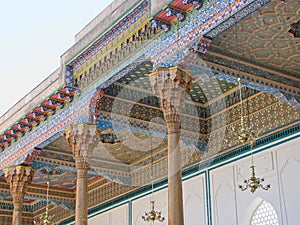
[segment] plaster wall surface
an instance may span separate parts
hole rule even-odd
[[[139,199],[133,201],[132,206],[132,225],[146,225],[150,223],[142,220],[142,216],[143,216],[145,212],[149,212],[151,210],[150,207],[150,202],[152,198],[151,194],[146,196]],[[168,193],[166,188],[152,194],[155,202],[155,208],[157,211],[161,211],[163,217],[167,218],[167,211],[168,213],[167,204],[168,200],[167,197]],[[159,224],[164,225],[168,224],[166,218],[165,220],[165,221]]]
[[[97,225],[101,224],[106,225],[128,225],[128,205],[126,204],[121,206],[120,206],[108,211],[101,214],[93,217],[89,219],[88,224],[91,225]]]
[[[245,225],[250,225],[253,216],[257,209],[263,201],[270,203],[275,210],[278,217],[278,223],[281,225],[291,225],[300,224],[300,215],[297,211],[300,194],[297,187],[300,185],[300,181],[297,174],[300,168],[300,158],[299,154],[300,148],[300,138],[295,139],[275,146],[269,149],[256,154],[253,157],[254,164],[256,167],[256,177],[265,178],[264,185],[270,184],[271,188],[267,191],[259,189],[254,193],[251,193],[249,189],[242,191],[237,186],[243,183],[244,179],[249,179],[251,176],[250,166],[252,161],[251,156],[234,162],[218,168],[211,171],[210,182],[211,189],[212,223],[214,225],[228,224]]]

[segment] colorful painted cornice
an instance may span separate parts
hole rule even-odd
[[[90,101],[96,90],[97,89],[104,89],[126,75],[131,71],[136,69],[142,62],[136,62],[129,65],[121,71],[115,76],[113,76],[109,79],[100,81],[101,85],[95,83],[80,96],[75,97],[76,89],[73,87],[64,87],[62,93],[69,93],[72,98],[72,102],[60,102],[65,104],[63,108],[57,108],[57,112],[52,116],[47,116],[48,120],[46,123],[42,121],[39,123],[35,124],[31,132],[27,132],[22,136],[17,139],[12,139],[8,148],[3,149],[0,153],[1,157],[0,170],[11,165],[17,165],[23,163],[29,153],[30,155],[36,146],[37,147],[41,148],[51,142],[47,139],[54,140],[63,134],[59,133],[71,124],[76,122],[83,123],[87,122],[87,116],[89,109]],[[47,99],[46,102],[50,100]]]
[[[0,150],[3,151],[7,147],[11,146],[15,142],[16,142],[24,136],[32,131],[41,124],[45,122],[51,116],[55,114],[58,110],[63,108],[67,103],[72,102],[75,94],[75,89],[67,86],[57,91],[57,92],[52,95],[41,104],[33,109],[33,110],[18,121],[4,132],[0,137]]]
[[[144,1],[131,12],[122,19],[118,24],[114,26],[107,32],[98,39],[89,47],[83,52],[68,64],[66,68],[66,83],[73,86],[74,84],[73,75],[73,71],[80,67],[80,66],[84,64],[99,52],[105,47],[109,45],[112,42],[119,36],[133,25],[138,20],[145,15],[148,11],[148,2]]]

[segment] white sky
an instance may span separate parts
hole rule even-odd
[[[88,23],[113,1],[111,0],[14,0],[0,0],[0,104],[0,116],[8,110],[23,97],[59,67],[60,60],[60,56],[74,44],[74,36]]]

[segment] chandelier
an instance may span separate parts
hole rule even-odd
[[[250,148],[251,154],[251,162],[252,162],[250,167],[251,169],[251,178],[249,179],[245,179],[244,181],[244,185],[239,185],[239,188],[243,191],[247,190],[249,188],[251,192],[252,193],[253,193],[259,188],[264,189],[262,190],[267,190],[271,187],[270,184],[269,184],[265,186],[262,184],[264,182],[264,178],[260,178],[256,177],[255,170],[254,161],[252,151],[252,149],[255,144],[257,136],[253,130],[245,124],[245,119],[243,111],[243,106],[242,101],[243,103],[242,94],[242,89],[240,79],[238,79],[239,85],[240,94],[240,98],[241,104],[240,102],[241,114],[241,119],[240,124],[241,122],[241,127],[239,131],[237,132],[239,141],[243,143],[244,144],[249,144],[251,149]]]
[[[264,178],[260,178],[256,177],[255,172],[255,167],[256,166],[252,165],[250,167],[252,171],[252,175],[250,179],[246,180],[244,180],[244,185],[246,186],[240,185],[239,184],[239,188],[243,191],[247,190],[249,188],[251,192],[252,193],[253,193],[259,188],[264,189],[262,190],[267,190],[271,187],[270,184],[263,186],[262,182],[264,182]]]
[[[165,219],[166,218],[162,217],[161,212],[155,210],[155,205],[153,193],[154,188],[153,181],[153,165],[152,148],[152,135],[151,138],[151,142],[150,146],[151,156],[151,187],[151,199],[150,203],[151,207],[151,211],[147,213],[146,211],[142,217],[143,220],[147,222],[152,222],[153,225],[155,221],[163,222]]]
[[[53,216],[49,216],[49,203],[48,205],[49,201],[49,182],[47,182],[47,200],[46,211],[44,215],[43,213],[40,217],[38,222],[33,220],[34,224],[39,225],[49,225],[53,224],[52,221]]]
[[[268,190],[271,186],[269,184],[265,186],[262,183],[264,182],[264,178],[262,178],[256,177],[255,170],[253,155],[253,148],[255,144],[256,140],[259,135],[260,132],[256,132],[251,129],[253,128],[249,126],[249,119],[248,104],[247,107],[247,111],[248,115],[246,117],[244,114],[243,100],[242,91],[241,80],[242,79],[238,78],[239,89],[240,105],[240,112],[241,116],[240,121],[240,127],[236,133],[237,133],[238,139],[242,144],[249,144],[250,146],[251,162],[250,170],[251,168],[251,175],[250,179],[245,179],[242,185],[237,186],[243,191],[250,189],[250,192],[253,193],[258,189],[260,188],[264,190]],[[236,47],[238,50],[238,29],[236,24],[235,35],[236,43]],[[239,56],[237,59],[238,65],[240,64],[239,60]],[[248,117],[248,123],[245,122]],[[237,25],[237,21],[236,19],[236,23]],[[238,70],[239,72],[239,67]]]
[[[147,213],[145,211],[145,213],[142,217],[143,220],[147,222],[151,222],[154,223],[156,221],[162,222],[166,219],[165,218],[161,216],[161,212],[159,211],[155,211],[154,202],[155,201],[151,200],[151,211]]]

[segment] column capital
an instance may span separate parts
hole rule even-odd
[[[172,67],[170,68],[163,68],[157,69],[154,73],[150,74],[150,83],[154,92],[160,99],[160,105],[164,113],[164,116],[167,124],[168,134],[168,224],[172,225],[176,224],[180,225],[184,224],[183,210],[182,189],[181,164],[180,141],[180,132],[181,120],[180,116],[184,102],[185,93],[189,91],[192,84],[192,78],[190,74],[192,72],[176,67]]]
[[[76,124],[70,126],[65,132],[65,136],[68,143],[72,146],[73,154],[77,171],[76,188],[76,196],[75,219],[75,225],[87,225],[88,205],[88,185],[87,181],[89,164],[88,166],[87,160],[91,157],[94,150],[98,144],[99,140],[98,136],[97,125],[93,124]]]
[[[163,111],[164,115],[168,128],[168,132],[179,132],[180,128],[180,116],[184,102],[184,98],[185,94],[189,91],[192,84],[192,79],[190,70],[184,70],[176,66],[177,67],[163,68],[159,68],[154,72],[150,74],[150,83],[154,92],[160,99],[160,104]]]
[[[7,183],[9,183],[10,187],[10,191],[13,196],[13,199],[14,203],[23,203],[24,199],[24,196],[26,192],[28,184],[30,184],[33,178],[34,174],[34,170],[29,166],[26,166],[21,165],[17,166],[12,166],[4,169],[4,172]]]
[[[76,168],[83,168],[87,167],[87,165],[84,158],[88,158],[92,156],[92,153],[98,144],[99,140],[97,130],[97,125],[93,124],[72,124],[74,125],[70,125],[70,127],[65,130],[65,136],[67,141],[72,148],[73,154],[76,164]]]

